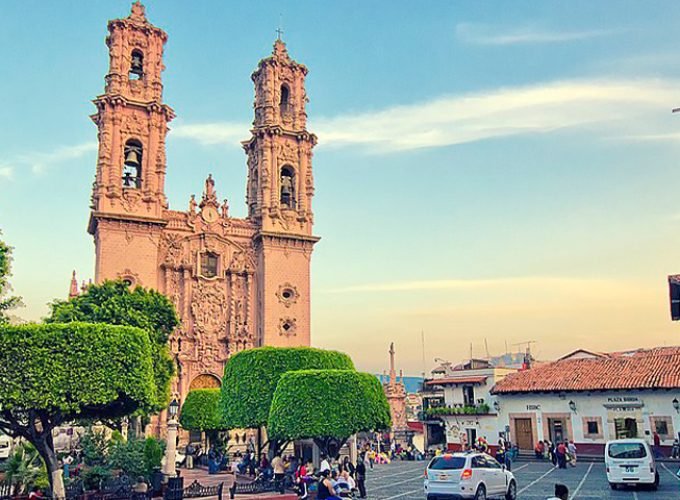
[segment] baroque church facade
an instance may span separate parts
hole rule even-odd
[[[234,353],[257,346],[294,346],[310,344],[310,262],[314,244],[320,239],[312,235],[314,182],[312,171],[312,152],[317,137],[306,129],[306,67],[291,59],[283,42],[277,38],[271,55],[261,60],[251,77],[255,86],[254,119],[250,138],[241,143],[247,157],[246,218],[230,217],[227,200],[220,200],[211,175],[205,181],[201,198],[192,195],[185,210],[170,210],[164,187],[167,170],[165,146],[169,123],[176,114],[163,100],[162,70],[166,33],[147,20],[143,4],[135,2],[128,17],[108,22],[109,71],[105,78],[105,91],[95,99],[96,113],[91,117],[98,129],[99,149],[88,230],[94,239],[96,254],[95,282],[120,278],[131,284],[157,289],[169,297],[181,317],[181,325],[171,338],[171,348],[178,370],[173,392],[182,401],[190,389],[219,386],[225,362]]]

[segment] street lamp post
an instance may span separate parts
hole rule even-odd
[[[177,416],[180,404],[176,399],[173,399],[168,408],[167,436],[166,443],[165,463],[164,474],[165,478],[175,477],[177,473],[176,470],[176,445],[178,425]]]

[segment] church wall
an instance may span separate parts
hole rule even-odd
[[[312,249],[285,247],[280,240],[273,243],[265,243],[260,251],[262,303],[260,311],[262,315],[262,341],[264,345],[283,346],[310,345],[310,288],[309,263]],[[291,298],[284,298],[283,293],[289,289],[293,294]],[[286,322],[292,326],[288,331],[284,327]]]
[[[96,262],[95,281],[99,283],[105,280],[122,278],[129,280],[131,284],[155,288],[159,288],[157,280],[157,271],[158,247],[162,230],[157,226],[145,225],[121,221],[115,221],[99,220],[95,241],[97,257]]]

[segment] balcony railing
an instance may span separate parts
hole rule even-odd
[[[430,418],[440,416],[465,415],[475,415],[490,414],[490,408],[488,404],[483,403],[473,406],[465,406],[461,405],[453,407],[449,406],[429,408],[424,411],[425,416]]]

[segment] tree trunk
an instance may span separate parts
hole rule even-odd
[[[52,434],[52,428],[43,431],[33,443],[45,463],[52,493],[52,498],[65,498],[65,489],[63,479],[63,473],[62,469],[58,467],[58,463],[56,453],[54,449]]]
[[[325,437],[323,438],[314,438],[314,442],[319,448],[322,454],[328,457],[337,459],[339,455],[340,450],[345,443],[347,439],[341,439]]]
[[[140,416],[131,416],[129,423],[129,428],[128,432],[132,439],[138,439],[142,437],[143,432],[142,417]]]

